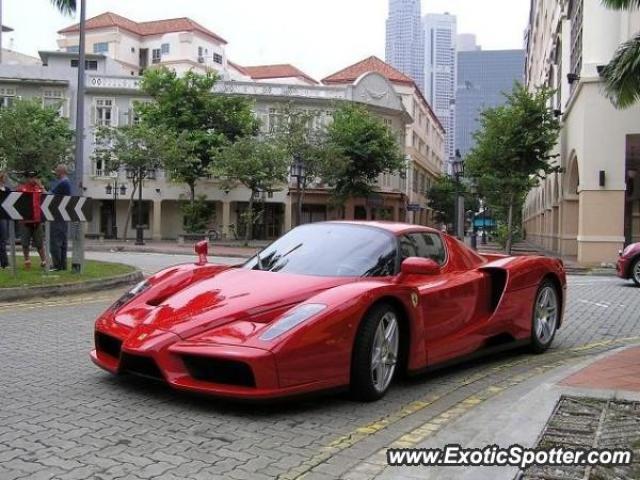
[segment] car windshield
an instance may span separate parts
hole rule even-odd
[[[319,223],[297,227],[276,241],[245,263],[242,268],[314,276],[357,277],[367,276],[371,277],[395,275],[397,254],[396,239],[392,234],[381,229],[358,225],[334,223]]]

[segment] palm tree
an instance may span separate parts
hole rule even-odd
[[[76,11],[76,0],[51,0],[51,3],[62,13],[66,15],[73,15]]]
[[[605,66],[601,73],[605,81],[605,92],[615,105],[620,108],[626,108],[640,100],[640,32],[631,39],[621,45],[608,65]],[[640,0],[601,0],[605,6],[616,10],[640,8]]]

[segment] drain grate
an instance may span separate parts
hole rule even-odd
[[[630,448],[634,451],[632,466],[533,466],[515,477],[521,480],[628,480],[640,479],[640,402],[562,396],[558,402],[538,441],[537,448],[546,450],[553,447],[576,448]]]

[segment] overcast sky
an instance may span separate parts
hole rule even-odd
[[[384,60],[385,22],[388,11],[388,0],[182,0],[178,1],[158,0],[88,0],[88,18],[109,10],[137,21],[187,16],[192,18],[228,40],[227,52],[230,58],[240,64],[292,63],[318,79],[368,56],[377,55]],[[447,11],[458,16],[458,33],[475,33],[484,49],[522,48],[524,31],[528,17],[529,0],[423,0],[423,13],[441,13]],[[36,55],[38,50],[56,49],[57,30],[75,22],[74,18],[62,16],[50,4],[50,0],[1,0],[3,4],[3,23],[16,30],[3,36],[5,49],[11,44],[16,51]]]

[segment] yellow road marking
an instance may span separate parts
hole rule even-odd
[[[297,467],[279,476],[281,480],[301,479],[313,469],[333,456],[406,417],[416,413],[431,405],[436,401],[467,385],[483,379],[499,371],[530,362],[532,358],[528,357],[521,360],[515,360],[491,368],[485,372],[479,372],[462,381],[452,390],[436,395],[431,394],[422,401],[416,401],[383,418],[356,428],[352,432],[338,438],[320,449],[318,453]],[[389,448],[411,448],[439,430],[447,424],[463,415],[485,401],[501,393],[508,387],[491,385],[457,403],[432,419],[398,438]],[[614,347],[639,342],[640,337],[626,337],[624,338],[600,341],[567,350],[549,352],[545,357],[549,362],[534,367],[526,373],[522,373],[500,382],[509,386],[514,386],[585,355],[586,351],[602,347]],[[371,474],[370,467],[377,465],[381,472],[386,466],[386,452],[387,448],[383,448],[361,463],[367,464],[367,472]],[[357,472],[357,466],[353,471]]]

